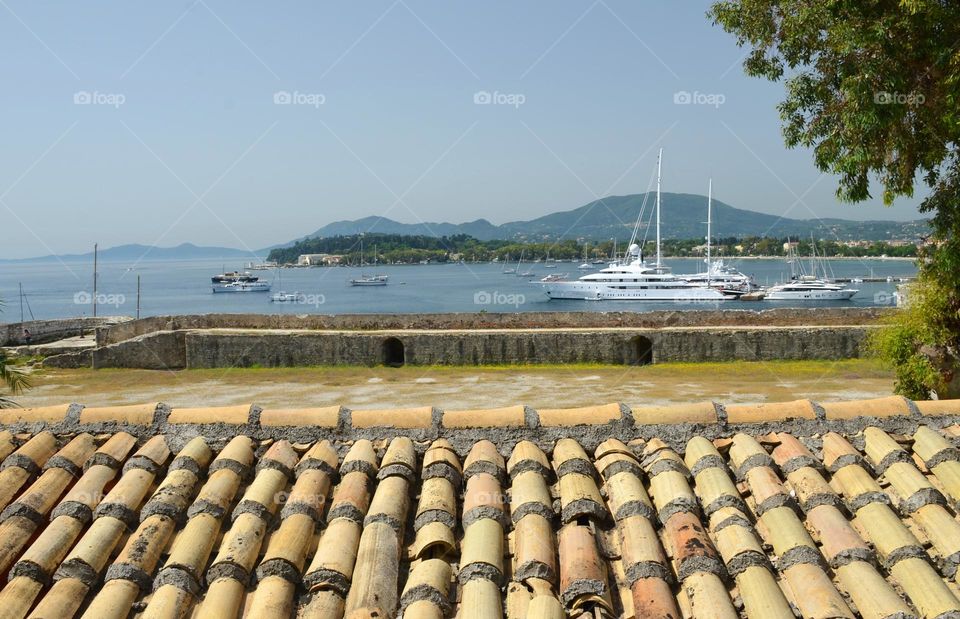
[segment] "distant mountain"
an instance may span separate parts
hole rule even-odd
[[[340,221],[329,224],[309,235],[298,239],[356,234],[360,232],[411,235],[446,236],[466,234],[481,240],[505,239],[537,241],[570,238],[582,238],[594,240],[622,239],[631,233],[645,199],[647,203],[640,235],[644,235],[646,225],[650,227],[648,238],[653,238],[655,193],[607,197],[572,210],[553,213],[535,219],[510,222],[497,226],[483,219],[462,224],[442,223],[405,224],[387,218],[374,216],[352,221]],[[793,219],[736,208],[720,201],[713,200],[714,237],[745,236],[810,237],[846,240],[915,240],[930,230],[926,219],[903,222],[878,220],[874,221],[853,221],[836,218],[822,219]],[[706,235],[706,196],[694,194],[663,193],[661,197],[662,223],[662,237],[670,239],[689,239]]]
[[[129,244],[98,250],[98,260],[109,261],[130,261],[158,259],[203,259],[226,258],[245,258],[252,261],[261,260],[248,251],[231,248],[198,246],[190,243],[184,243],[174,247],[159,247],[136,244]],[[49,255],[35,258],[19,259],[0,259],[2,263],[49,261],[74,261],[93,260],[93,251],[82,254]],[[265,252],[258,252],[258,257],[261,253],[265,256]]]

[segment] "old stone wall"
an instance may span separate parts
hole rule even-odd
[[[335,330],[486,329],[542,329],[626,327],[642,329],[677,327],[723,326],[727,327],[780,326],[838,326],[874,324],[891,310],[887,308],[779,308],[751,310],[668,310],[648,312],[560,312],[399,314],[291,315],[229,314],[212,314],[150,317],[98,330],[98,345],[104,346],[156,331],[192,329],[256,329]]]
[[[23,334],[25,328],[30,331],[32,344],[42,344],[80,335],[81,333],[89,335],[96,329],[133,321],[128,317],[82,317],[78,318],[47,320],[40,320],[0,324],[0,346],[20,346],[26,344]]]
[[[808,328],[787,327],[781,328],[650,329],[443,332],[291,332],[261,331],[234,332],[208,331],[163,332],[95,350],[94,367],[154,368],[285,367],[321,365],[486,365],[592,363],[637,365],[647,363],[674,362],[794,360],[830,360],[859,357],[862,342],[870,327],[828,327]]]

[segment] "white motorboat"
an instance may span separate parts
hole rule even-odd
[[[811,276],[801,276],[794,280],[768,288],[764,298],[768,300],[850,300],[859,290],[845,288],[841,285]]]
[[[267,282],[258,279],[254,281],[236,281],[220,284],[215,284],[211,287],[214,293],[230,293],[253,292],[269,292],[271,288],[271,284]]]
[[[827,277],[827,270],[822,259],[817,260],[816,247],[814,243],[811,261],[811,268],[812,274],[805,273],[801,263],[797,258],[792,244],[788,244],[787,259],[791,267],[791,277],[789,281],[769,287],[763,299],[773,301],[786,300],[843,301],[850,300],[858,291],[833,282]],[[817,276],[821,270],[823,275]]]
[[[582,271],[593,270],[593,266],[587,263],[580,264],[577,268]]]
[[[349,284],[352,286],[386,286],[389,282],[389,276],[381,274],[379,275],[361,275],[360,277],[349,280]]]
[[[598,272],[584,275],[576,280],[560,280],[548,277],[539,282],[550,299],[667,301],[687,303],[724,301],[733,297],[715,289],[691,282],[672,274],[670,268],[663,264],[661,257],[660,206],[661,151],[658,156],[657,177],[656,225],[656,264],[648,264],[642,259],[640,245],[635,242],[643,215],[645,204],[641,209],[628,250],[621,261],[612,263]],[[590,264],[584,263],[583,267],[591,268]]]

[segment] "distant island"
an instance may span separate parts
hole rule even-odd
[[[186,242],[171,248],[132,244],[100,249],[99,258],[105,261],[174,260],[218,259],[260,262],[267,259],[290,264],[304,254],[344,254],[347,261],[359,262],[359,234],[367,233],[371,252],[374,235],[380,235],[379,248],[385,261],[401,263],[450,260],[449,255],[458,255],[458,259],[516,259],[524,247],[531,259],[544,258],[548,246],[554,258],[582,257],[585,247],[589,255],[605,253],[613,238],[622,244],[629,239],[645,199],[647,206],[639,237],[654,237],[648,215],[653,211],[654,197],[650,193],[607,197],[568,211],[557,212],[534,219],[495,225],[484,219],[463,223],[403,223],[376,216],[331,223],[308,235],[277,245],[252,251],[225,247],[205,247]],[[820,220],[792,219],[736,208],[714,199],[713,204],[714,239],[726,248],[741,247],[741,252],[728,251],[727,255],[780,255],[775,247],[788,237],[806,242],[812,237],[822,241],[827,256],[914,256],[917,244],[929,234],[929,220],[895,221],[853,221],[833,218]],[[707,197],[695,194],[663,193],[662,197],[664,253],[677,256],[696,255],[691,249],[704,243]],[[14,259],[0,259],[0,263],[71,261],[92,260],[92,247],[90,252]]]
[[[333,222],[292,242],[306,239],[356,235],[362,232],[427,237],[450,237],[465,235],[482,241],[507,240],[536,242],[575,239],[598,241],[629,237],[645,199],[647,204],[644,226],[649,222],[646,218],[653,210],[654,194],[634,194],[623,196],[613,196],[594,201],[573,210],[557,212],[533,219],[495,225],[484,219],[459,224],[447,223],[400,223],[384,217],[371,216],[355,220]],[[928,220],[898,221],[855,221],[836,218],[816,219],[792,219],[733,207],[721,201],[713,199],[714,234],[720,236],[833,239],[843,241],[916,241],[930,232]],[[705,228],[707,197],[697,194],[662,193],[662,237],[668,239],[688,239],[704,237]]]
[[[179,260],[202,259],[231,259],[244,258],[251,261],[258,261],[257,253],[239,249],[220,247],[202,247],[187,242],[174,247],[160,247],[137,244],[129,244],[108,248],[101,248],[97,255],[99,259],[105,261],[119,261],[134,262],[142,260]],[[75,254],[48,255],[39,257],[16,259],[0,259],[4,263],[31,262],[67,262],[92,260],[93,254],[92,248],[90,252]]]
[[[615,241],[592,242],[585,240],[567,240],[535,243],[504,240],[485,241],[461,234],[445,237],[372,233],[361,235],[342,235],[301,240],[290,247],[272,249],[267,260],[283,265],[315,266],[324,265],[355,265],[375,263],[402,264],[465,262],[516,262],[523,256],[524,261],[567,260],[594,260],[612,258]],[[728,237],[713,240],[714,256],[746,257],[765,256],[786,256],[786,243],[793,243],[798,256],[809,256],[813,251],[812,241],[769,237]],[[899,241],[816,241],[817,255],[832,257],[917,257],[917,244]],[[663,254],[669,257],[696,257],[705,255],[705,242],[702,238],[690,239],[669,239],[661,243]],[[653,256],[656,242],[648,239],[643,245],[644,256]],[[622,255],[628,239],[616,241],[618,255]]]

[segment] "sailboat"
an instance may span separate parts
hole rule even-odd
[[[503,274],[516,274],[518,271],[519,265],[519,261],[517,267],[513,267],[507,268],[503,270]],[[523,254],[523,249],[521,252],[520,258],[520,262],[522,262]]]
[[[715,289],[691,282],[672,274],[671,269],[662,262],[661,241],[661,176],[662,148],[658,155],[656,205],[656,263],[650,266],[640,257],[641,249],[636,242],[643,212],[642,207],[627,251],[623,259],[597,272],[585,275],[576,280],[561,280],[546,278],[539,282],[550,299],[668,301],[679,302],[712,302],[733,298]]]
[[[521,271],[521,266],[524,252],[522,250],[520,260],[516,268],[516,273],[517,277],[531,277],[535,274],[531,271]]]
[[[372,275],[365,275],[362,270],[360,277],[352,279],[347,282],[352,286],[385,286],[388,284],[389,276],[384,274]],[[363,251],[363,236],[361,233],[360,244],[360,261],[361,269],[364,264]],[[375,254],[374,263],[376,263],[376,249]]]
[[[706,245],[705,272],[679,276],[688,281],[699,284],[707,288],[716,288],[725,294],[738,297],[757,289],[758,287],[749,276],[742,273],[731,266],[725,264],[722,259],[713,260],[711,252],[712,244],[712,178],[708,183],[707,228]]]

